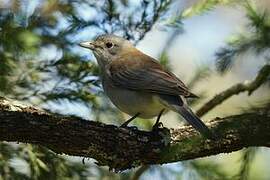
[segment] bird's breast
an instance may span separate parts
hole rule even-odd
[[[122,111],[132,116],[138,113],[140,113],[139,117],[144,118],[150,118],[154,117],[158,115],[162,109],[166,108],[160,101],[158,97],[151,93],[145,93],[143,92],[130,90],[117,87],[114,86],[110,81],[110,80],[103,79],[103,82],[102,82],[105,94],[109,97],[113,104]]]

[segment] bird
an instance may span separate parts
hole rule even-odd
[[[187,98],[197,98],[179,78],[160,64],[157,60],[145,54],[139,50],[129,41],[124,38],[111,34],[98,35],[93,41],[87,41],[79,43],[81,47],[89,49],[92,51],[98,63],[101,73],[102,85],[105,93],[117,108],[131,116],[132,117],[125,122],[119,127],[127,127],[128,124],[137,117],[148,119],[157,117],[156,121],[153,127],[154,130],[159,127],[161,123],[159,122],[162,115],[170,110],[178,113],[190,124],[203,135],[207,137],[211,137],[212,133],[208,127],[204,123],[190,108],[187,103]]]

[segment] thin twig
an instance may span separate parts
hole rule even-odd
[[[214,108],[219,105],[226,100],[232,96],[235,95],[239,94],[239,93],[247,91],[248,93],[248,95],[250,95],[263,84],[268,80],[270,73],[270,65],[266,64],[268,65],[265,65],[261,68],[256,77],[253,81],[249,82],[239,83],[220,93],[215,96],[201,107],[198,111],[197,109],[197,115],[201,117]]]

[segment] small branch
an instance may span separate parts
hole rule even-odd
[[[219,105],[226,100],[232,96],[235,95],[239,94],[239,93],[247,91],[248,93],[248,95],[250,95],[263,84],[268,80],[270,73],[270,65],[264,65],[258,73],[255,79],[252,81],[251,82],[239,83],[220,93],[215,96],[201,107],[198,111],[197,109],[197,115],[201,117],[214,108],[218,105]]]
[[[144,165],[140,166],[134,174],[132,178],[132,180],[139,180],[143,173],[145,173],[145,171],[146,171],[151,167],[148,165]]]
[[[122,128],[97,122],[84,120],[79,118],[62,116],[51,114],[30,106],[22,105],[0,97],[0,141],[19,142],[35,144],[44,146],[59,154],[64,154],[76,156],[88,157],[96,159],[98,165],[106,165],[115,170],[123,170],[142,165],[161,164],[214,155],[221,153],[227,153],[251,146],[270,146],[270,116],[269,111],[265,112],[255,111],[255,112],[223,118],[217,118],[211,121],[208,125],[220,138],[217,142],[202,138],[191,126],[185,126],[178,129],[173,129],[169,130],[164,128],[154,132],[148,132],[139,130],[132,128]]]

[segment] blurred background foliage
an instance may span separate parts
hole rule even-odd
[[[185,22],[194,17],[199,17],[223,7],[234,8],[244,13],[246,23],[241,31],[230,35],[223,44],[213,52],[216,65],[214,69],[210,63],[201,63],[192,69],[192,73],[186,82],[191,89],[199,89],[200,101],[192,102],[195,106],[208,100],[213,94],[209,95],[207,86],[199,86],[200,82],[205,83],[205,79],[220,76],[219,81],[224,84],[232,84],[225,78],[231,72],[238,72],[243,68],[247,71],[256,72],[248,76],[254,78],[257,72],[262,65],[269,62],[270,30],[269,3],[265,2],[265,8],[258,8],[258,1],[246,0],[200,0],[196,1],[158,0],[149,1],[145,0],[136,1],[132,0],[101,0],[97,1],[85,0],[35,0],[31,1],[23,0],[0,0],[0,95],[27,103],[37,105],[50,111],[65,114],[70,114],[108,123],[121,124],[127,117],[116,109],[103,94],[98,75],[99,70],[91,53],[78,47],[77,42],[92,39],[99,34],[110,33],[115,33],[128,39],[140,47],[147,34],[155,30],[166,34],[166,40],[162,42],[163,46],[159,49],[157,57],[163,65],[172,70],[176,68],[171,60],[170,47],[177,43],[177,37],[185,33]],[[134,178],[147,179],[151,178],[166,179],[255,179],[270,179],[270,173],[264,170],[268,167],[253,168],[258,161],[254,162],[255,157],[259,154],[263,157],[269,157],[269,151],[261,148],[248,148],[240,152],[197,160],[176,163],[160,166],[148,166],[130,170],[119,174],[109,172],[107,168],[96,166],[93,160],[86,160],[83,164],[81,158],[56,155],[46,148],[30,145],[10,143],[0,143],[0,180],[13,179],[127,179]],[[248,102],[251,108],[257,107],[261,98],[265,100],[265,96],[257,93],[258,99],[254,98]],[[136,125],[146,129],[152,127],[152,121],[135,120]],[[228,114],[234,113],[225,107],[215,113]],[[250,66],[245,66],[247,56],[254,57]],[[238,98],[238,104],[233,103],[233,109],[244,108]],[[269,92],[269,87],[265,87],[264,92]],[[172,120],[170,124],[178,122]],[[256,68],[252,64],[257,64]]]

